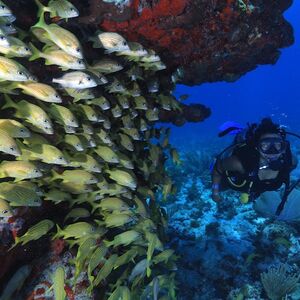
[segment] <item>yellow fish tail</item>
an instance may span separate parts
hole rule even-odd
[[[46,11],[46,7],[45,7],[37,0],[35,0],[35,1],[39,7],[39,12],[38,10],[39,21],[36,24],[31,27],[32,28],[39,28],[46,29],[47,27],[47,25],[45,21],[44,14],[47,10]],[[42,5],[42,8],[40,8],[41,7]]]
[[[15,239],[15,243],[7,250],[10,251],[17,246],[20,242],[20,238],[16,236]]]
[[[4,97],[5,103],[3,107],[2,105],[2,109],[11,108],[16,108],[17,110],[18,106],[14,101],[13,103],[13,100],[6,94],[4,94]]]
[[[42,53],[31,43],[29,43],[30,48],[32,52],[32,56],[29,59],[29,61],[32,61],[40,58],[41,56],[40,54]]]
[[[54,170],[51,171],[52,175],[52,178],[49,180],[53,181],[57,179],[61,179],[61,177],[59,173],[58,173]]]
[[[44,12],[50,12],[50,10],[48,9],[49,8],[43,5],[42,4],[39,0],[35,0],[35,2],[38,7],[38,17],[42,17],[40,16],[44,15]]]
[[[23,177],[19,177],[21,178],[15,178],[15,180],[13,182],[15,183],[23,181],[25,178]]]
[[[113,245],[113,241],[111,241],[103,240],[104,245],[108,248]]]
[[[53,240],[57,239],[61,237],[61,233],[64,231],[58,226],[60,225],[56,224],[57,230],[56,234],[52,237],[52,241]]]

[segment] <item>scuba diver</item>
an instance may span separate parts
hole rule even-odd
[[[277,216],[282,211],[288,196],[291,191],[290,186],[290,172],[297,167],[297,161],[296,157],[292,155],[289,142],[286,138],[286,134],[290,134],[299,137],[298,135],[287,132],[280,125],[276,124],[269,118],[263,118],[260,124],[248,124],[248,128],[244,129],[236,127],[228,127],[218,134],[220,137],[233,131],[237,134],[234,141],[234,144],[228,147],[217,156],[212,171],[212,199],[216,202],[222,201],[220,193],[222,190],[231,189],[241,192],[241,201],[245,203],[250,200],[254,200],[267,191],[277,191],[284,183],[285,187],[284,197],[280,198],[279,204],[276,211]],[[230,155],[226,157],[221,156],[230,149],[231,151]]]

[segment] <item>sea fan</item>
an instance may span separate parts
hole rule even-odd
[[[267,272],[261,273],[261,280],[264,288],[268,296],[272,300],[279,300],[281,299],[294,290],[300,278],[300,274],[289,274],[289,270],[287,265],[283,264],[279,264],[278,266],[272,266],[268,268]]]

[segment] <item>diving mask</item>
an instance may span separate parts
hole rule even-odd
[[[267,138],[264,138],[259,141],[258,147],[259,151],[260,151],[265,154],[279,154],[284,152],[286,148],[286,141],[283,140],[283,139],[276,137],[271,137]]]

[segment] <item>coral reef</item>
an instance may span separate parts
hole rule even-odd
[[[292,30],[290,26],[284,19],[282,15],[285,9],[289,7],[292,1],[281,1],[274,4],[266,4],[259,1],[234,1],[230,0],[205,2],[184,0],[172,1],[168,0],[152,1],[138,1],[132,1],[130,8],[131,13],[130,17],[122,21],[118,18],[109,16],[104,16],[100,26],[106,30],[120,32],[132,40],[141,41],[161,54],[170,69],[175,71],[177,67],[181,68],[183,73],[182,83],[190,85],[221,80],[234,81],[247,72],[256,68],[257,64],[275,64],[280,54],[278,49],[293,44]]]
[[[214,152],[213,148],[205,153],[197,152],[198,146],[185,152],[180,152],[181,168],[172,166],[167,164],[167,170],[170,176],[178,186],[177,194],[168,197],[166,202],[161,200],[161,204],[166,211],[169,218],[169,227],[170,245],[181,258],[177,263],[178,269],[176,276],[180,289],[178,295],[178,299],[191,299],[196,300],[217,299],[238,300],[236,299],[253,300],[268,299],[260,275],[266,273],[269,268],[279,270],[287,273],[293,284],[294,291],[283,290],[284,281],[279,279],[283,285],[278,285],[278,290],[275,295],[268,292],[274,299],[279,299],[284,292],[288,293],[287,299],[299,299],[300,285],[296,284],[300,270],[299,241],[300,231],[299,222],[290,223],[262,217],[253,208],[253,203],[241,204],[238,193],[232,192],[224,192],[222,202],[217,205],[211,198],[210,187],[206,186],[207,178],[207,156]],[[185,155],[194,151],[194,157]],[[299,166],[294,172],[298,175]],[[201,156],[203,160],[203,167],[201,167]],[[283,269],[282,264],[286,265]]]
[[[284,297],[289,294],[296,289],[297,282],[299,281],[300,275],[296,274],[290,275],[287,266],[282,264],[277,267],[270,267],[267,272],[261,274],[261,278],[264,288],[267,293],[268,297],[272,300],[280,299]]]
[[[196,0],[178,0],[174,1],[166,0],[152,1],[154,0],[108,1],[90,0],[83,3],[79,0],[73,0],[74,4],[79,8],[81,15],[77,21],[70,20],[71,24],[86,33],[91,28],[98,28],[102,30],[119,32],[132,41],[140,42],[145,46],[158,52],[168,67],[168,72],[174,72],[179,68],[181,77],[180,82],[190,85],[223,80],[231,82],[236,80],[242,75],[251,70],[255,69],[258,64],[275,64],[280,54],[279,48],[290,46],[293,42],[293,35],[292,28],[283,16],[284,11],[291,5],[292,0],[281,0],[274,3],[267,3],[255,0],[251,1],[215,0],[208,2]],[[24,1],[19,0],[12,3],[12,7],[22,22],[29,26],[34,18],[33,0]],[[116,5],[112,2],[117,2],[125,5]]]

